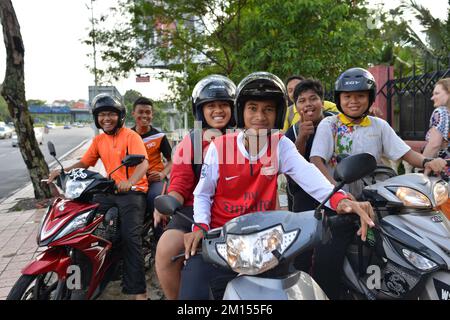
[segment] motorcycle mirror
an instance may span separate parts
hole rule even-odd
[[[176,210],[180,208],[181,208],[182,205],[173,197],[169,195],[158,195],[154,200],[154,205],[157,210],[162,214],[170,216],[170,215],[174,215]]]
[[[47,141],[49,142],[47,144],[50,155],[52,155],[54,158],[56,155],[56,151],[54,145],[51,141]]]
[[[334,172],[334,179],[339,182],[342,182],[346,184],[351,183],[373,172],[377,167],[377,165],[375,157],[368,153],[362,153],[349,156],[342,159],[338,164]]]
[[[129,155],[128,155],[122,160],[122,164],[126,166],[127,167],[131,167],[136,166],[143,162],[143,161],[145,158],[145,156],[143,155],[131,154]]]
[[[54,157],[54,158],[61,167],[62,172],[64,172],[64,168],[60,161],[56,158],[56,151],[54,145],[51,141],[47,141],[49,142],[47,144],[50,155]]]

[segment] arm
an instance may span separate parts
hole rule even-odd
[[[319,170],[328,180],[328,181],[334,185],[338,184],[337,183],[332,176],[328,171],[327,168],[324,163],[325,161],[325,160],[317,156],[312,156],[314,157],[310,157],[310,162],[316,166]]]
[[[314,165],[307,163],[305,159],[296,152],[293,146],[289,146],[290,141],[283,143],[280,139],[280,169],[282,173],[286,173],[294,179],[294,181],[313,197],[321,203],[332,191],[333,187]],[[367,202],[358,202],[351,200],[349,195],[340,190],[333,195],[327,205],[339,214],[357,213],[360,217],[361,227],[358,231],[358,235],[361,235],[362,240],[365,241],[367,233],[368,226],[373,227],[375,223],[371,220],[374,216],[372,206]]]
[[[168,193],[174,192],[179,195],[183,198],[183,202],[191,199],[193,192],[198,181],[193,170],[192,162],[193,160],[193,150],[189,135],[187,135],[177,147],[176,147],[172,162],[170,181]],[[192,203],[187,204],[192,206]]]
[[[421,154],[411,149],[402,157],[402,160],[404,160],[414,167],[419,168],[423,168],[422,164],[425,157]]]
[[[202,225],[205,229],[209,229],[209,225],[211,220],[211,211],[212,199],[215,193],[217,182],[219,177],[218,170],[218,155],[214,143],[211,143],[205,156],[204,162],[200,179],[194,191],[194,221]],[[203,237],[203,231],[194,225],[193,232],[184,235],[185,257],[187,259],[196,253],[197,247]]]
[[[157,227],[157,225],[161,223],[162,220],[167,221],[167,216],[162,214],[155,208],[153,214],[154,222],[154,226]],[[167,194],[173,197],[182,205],[184,204],[184,199],[182,195],[175,191],[171,191]]]
[[[172,168],[172,158],[171,160],[172,153],[172,149],[170,145],[166,136],[164,136],[161,143],[161,151],[164,157],[167,161],[167,162],[164,168],[161,173],[162,174],[161,179],[162,180],[169,175],[170,172]]]
[[[299,138],[301,139],[297,139],[295,143],[297,149],[302,156],[304,156],[306,151],[306,145],[307,139]]]
[[[161,180],[162,180],[168,176],[172,168],[172,162],[170,159],[166,164],[162,172],[160,173],[163,175]]]
[[[439,174],[442,170],[443,171],[446,166],[446,161],[440,158],[430,159],[425,157],[421,154],[412,150],[410,150],[401,158],[406,161],[411,165],[417,168],[425,168],[424,173],[429,174],[432,170],[435,174]]]
[[[426,157],[436,157],[440,148],[442,144],[443,140],[442,134],[434,127],[432,127],[429,132],[429,138],[428,142],[425,147],[423,154]]]
[[[145,159],[144,161],[137,166],[136,167],[134,171],[132,176],[128,179],[128,181],[131,185],[135,185],[146,173],[149,165],[147,160]]]
[[[219,176],[218,154],[214,143],[211,143],[207,151],[202,168],[200,179],[193,193],[194,197],[194,219],[196,223],[203,224],[208,230],[211,219],[211,207],[215,193]]]
[[[317,128],[317,131],[313,143],[311,150],[310,157],[310,162],[316,166],[323,175],[327,178],[329,182],[335,185],[336,183],[333,177],[329,172],[327,168],[326,163],[332,158],[335,145],[334,147],[335,140],[333,135],[332,126],[332,122],[335,117],[328,117],[322,120]]]
[[[304,159],[296,150],[292,142],[284,137],[279,141],[278,157],[279,155],[279,166],[280,172],[288,175],[306,192],[318,201],[321,202],[331,193],[334,187],[318,169],[318,168]]]
[[[130,130],[130,135],[129,133],[126,149],[129,154],[134,154],[141,155],[145,157],[143,161],[138,165],[134,169],[132,175],[127,180],[123,180],[116,183],[118,192],[128,192],[132,186],[138,184],[140,180],[144,178],[149,167],[147,151],[143,141],[141,137],[135,132]]]

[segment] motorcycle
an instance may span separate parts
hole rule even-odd
[[[340,183],[320,205],[314,210],[297,213],[286,211],[257,212],[237,217],[227,222],[224,226],[204,232],[201,253],[205,261],[235,272],[237,276],[227,283],[223,297],[217,297],[210,288],[210,298],[221,298],[225,300],[281,300],[285,299],[306,300],[327,300],[327,296],[310,275],[301,271],[296,270],[293,265],[295,258],[314,247],[325,236],[323,226],[326,225],[325,213],[322,208],[332,195],[344,185],[362,177],[374,170],[376,163],[374,157],[368,154],[361,154],[345,158],[337,167],[335,177]],[[196,223],[179,211],[180,205],[172,196],[162,195],[155,198],[155,206],[161,214],[169,215],[178,214],[195,224]]]
[[[54,145],[48,141],[48,148],[51,154],[61,167],[61,172],[56,181],[56,185],[64,191],[64,197],[58,197],[48,208],[40,224],[37,239],[38,247],[47,247],[35,260],[31,262],[22,270],[22,274],[10,291],[7,300],[29,300],[93,299],[98,298],[110,281],[120,279],[121,269],[121,251],[118,208],[114,207],[110,208],[105,212],[99,209],[100,204],[93,201],[96,194],[112,194],[116,192],[115,182],[110,178],[112,173],[124,166],[129,167],[138,166],[144,159],[143,155],[127,155],[122,161],[121,165],[111,172],[107,179],[98,173],[84,169],[74,169],[67,173],[56,157]],[[151,225],[151,215],[147,214],[142,234],[144,247],[148,250],[148,238]],[[131,190],[137,190],[134,185]]]
[[[438,209],[450,220],[450,200],[447,200],[446,202],[441,205],[440,205]],[[438,153],[438,157],[445,159],[448,163],[450,160],[450,152],[447,148],[447,150],[442,150]],[[447,166],[445,174],[441,175],[443,179],[447,182],[449,182],[450,176],[450,166]]]
[[[377,170],[366,178],[361,200],[370,201],[376,214],[376,227],[369,231],[366,243],[355,237],[348,248],[343,266],[343,286],[342,299],[403,299],[450,300],[450,221],[436,208],[448,201],[448,184],[440,177],[429,177],[423,174],[414,173],[397,176],[394,172],[385,167]],[[330,221],[333,228],[351,221],[351,217],[336,216]],[[376,180],[376,174],[384,174],[384,179]]]

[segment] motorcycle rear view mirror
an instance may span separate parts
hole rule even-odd
[[[122,164],[127,167],[131,167],[136,166],[143,162],[144,158],[145,160],[145,155],[131,154],[129,155],[128,155],[122,160]]]
[[[334,178],[337,182],[341,182],[345,184],[351,183],[368,175],[374,171],[377,167],[377,163],[375,157],[368,153],[363,153],[344,157],[338,164],[334,172]]]
[[[54,145],[51,141],[48,141],[47,145],[48,147],[49,152],[51,156],[56,157],[56,151]]]
[[[177,209],[181,208],[181,204],[173,197],[169,195],[158,195],[154,200],[154,205],[157,210],[162,214],[169,216],[174,215]]]
[[[53,156],[53,157],[61,167],[62,172],[64,172],[64,170],[63,166],[60,161],[56,158],[56,152],[54,144],[50,141],[48,141],[47,145],[50,155]]]

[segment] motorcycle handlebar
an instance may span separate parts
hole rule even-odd
[[[180,258],[184,258],[185,256],[185,252],[183,251],[178,254],[179,255],[173,256],[171,257],[171,261],[174,262]],[[197,249],[196,254],[200,254],[203,252],[199,249]]]
[[[133,191],[144,190],[144,188],[140,186],[133,185],[133,187],[132,185],[130,191]],[[114,185],[114,193],[118,193],[119,192],[117,188],[117,185]]]
[[[331,228],[342,227],[342,226],[351,224],[359,221],[360,220],[358,215],[354,214],[336,214],[338,215],[330,216],[326,219],[328,220],[328,224]]]

